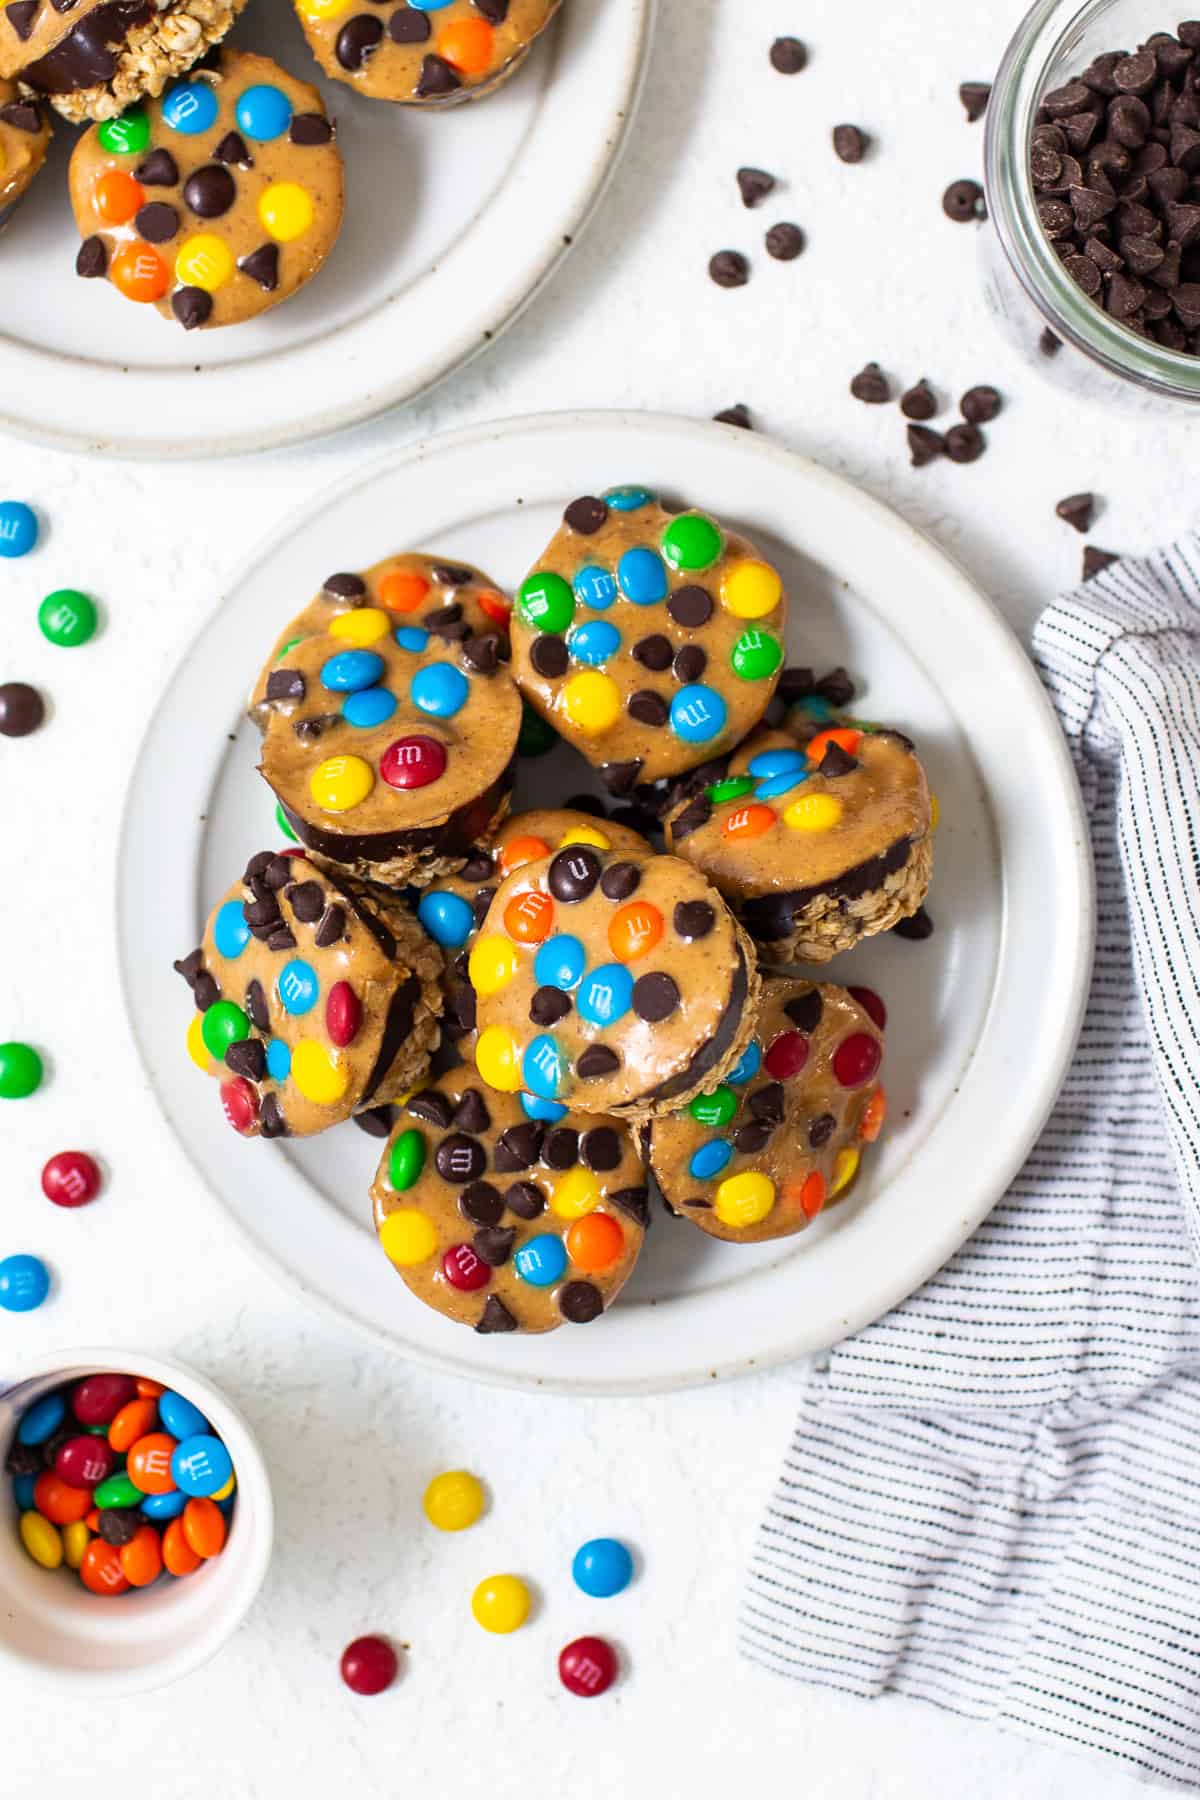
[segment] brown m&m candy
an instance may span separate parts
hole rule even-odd
[[[0,79],[0,230],[8,222],[44,162],[51,135],[49,119],[45,105],[34,96],[22,96],[14,82]]]
[[[392,102],[438,108],[477,98],[494,91],[515,72],[556,11],[558,0],[416,0],[384,0],[383,4],[364,7],[361,0],[293,0],[310,48],[325,73],[368,96]]]

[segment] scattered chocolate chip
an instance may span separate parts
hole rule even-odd
[[[457,588],[469,585],[473,578],[471,570],[464,566],[441,563],[433,566],[431,572],[433,580],[439,585]],[[461,603],[451,603],[457,607],[458,613],[461,613]]]
[[[383,38],[384,30],[382,22],[370,14],[357,14],[346,23],[338,33],[335,45],[336,58],[341,67],[351,72],[361,69]]]
[[[705,588],[696,584],[687,584],[676,589],[670,596],[667,602],[668,615],[677,624],[687,630],[695,630],[705,626],[713,613],[712,597]],[[667,648],[666,661],[656,660],[646,666],[665,668],[671,660],[671,647],[668,640],[664,638],[643,640],[643,643],[665,644]]]
[[[530,1221],[540,1216],[545,1209],[545,1200],[541,1191],[533,1182],[519,1182],[509,1188],[505,1196],[506,1206],[519,1218]]]
[[[814,692],[836,708],[844,708],[854,699],[856,691],[855,686],[846,669],[840,665],[823,676],[816,682]]]
[[[557,679],[565,673],[569,665],[569,655],[565,641],[561,637],[550,634],[543,634],[535,638],[530,650],[530,660],[535,672],[547,679]]]
[[[221,991],[214,977],[207,970],[200,970],[193,984],[193,994],[196,1007],[201,1012],[205,1011],[221,997]]]
[[[797,1030],[807,1036],[813,1033],[820,1022],[823,1012],[823,998],[819,989],[815,987],[804,994],[793,998],[785,1004],[784,1011]]]
[[[538,988],[533,995],[529,1007],[529,1020],[542,1027],[551,1027],[571,1012],[573,1003],[568,993],[552,985],[545,985]]]
[[[235,165],[247,169],[253,167],[253,160],[243,139],[237,132],[231,131],[224,136],[213,152],[216,161],[229,165]]]
[[[734,1132],[734,1146],[738,1153],[745,1155],[757,1155],[769,1141],[775,1128],[770,1122],[756,1119],[743,1124]]]
[[[768,230],[765,236],[765,246],[769,255],[775,260],[788,261],[796,259],[805,248],[805,237],[803,231],[793,222],[786,221],[777,223]]]
[[[603,500],[587,494],[571,502],[564,511],[564,521],[571,529],[584,535],[592,535],[602,527],[608,518],[608,506]]]
[[[550,1168],[562,1172],[574,1167],[578,1160],[579,1142],[579,1133],[570,1127],[556,1127],[547,1134],[542,1147],[542,1161]]]
[[[303,742],[315,741],[328,730],[341,723],[341,714],[323,714],[294,721],[292,728],[295,735]]]
[[[603,1077],[613,1073],[620,1065],[620,1060],[616,1052],[609,1047],[599,1043],[593,1043],[584,1050],[576,1062],[576,1073],[579,1078],[585,1080]]]
[[[418,98],[426,98],[443,96],[455,91],[461,86],[460,78],[450,63],[434,53],[424,57],[415,92]]]
[[[596,1173],[610,1172],[619,1166],[622,1154],[621,1141],[613,1127],[598,1126],[585,1131],[580,1143],[580,1155],[584,1166]]]
[[[942,201],[943,210],[947,217],[955,222],[968,222],[985,217],[983,190],[977,181],[969,179],[960,179],[951,183],[945,191]]]
[[[827,744],[818,772],[824,777],[831,778],[842,777],[854,771],[858,766],[857,760],[831,738]]]
[[[137,179],[144,186],[160,186],[169,187],[177,185],[179,178],[178,165],[170,152],[164,149],[155,149],[150,152],[139,166],[136,172]]]
[[[628,1188],[617,1190],[607,1196],[609,1202],[635,1219],[644,1228],[648,1228],[649,1222],[648,1188],[644,1186],[633,1186]]]
[[[492,1116],[480,1090],[468,1087],[463,1093],[452,1115],[454,1125],[459,1131],[474,1135],[482,1134],[490,1128]]]
[[[516,1236],[515,1228],[502,1226],[484,1226],[475,1232],[472,1239],[472,1245],[480,1260],[490,1267],[500,1267],[509,1259]]]
[[[681,647],[673,659],[672,670],[675,680],[684,685],[697,682],[704,673],[708,662],[707,654],[702,647],[696,644],[688,644]]]
[[[306,682],[303,673],[297,669],[273,669],[268,677],[266,688],[266,700],[273,702],[304,699],[306,690]]]
[[[963,464],[975,461],[982,455],[986,447],[986,441],[975,425],[965,421],[951,426],[944,435],[944,452],[952,462]]]
[[[346,910],[339,904],[331,903],[326,909],[315,931],[314,942],[317,947],[324,948],[340,941],[345,934],[346,926]]]
[[[41,0],[12,0],[4,9],[5,19],[19,40],[25,42],[31,37],[35,21],[41,5]]]
[[[226,1066],[234,1073],[256,1083],[262,1080],[266,1072],[266,1052],[264,1043],[258,1037],[249,1037],[227,1046],[224,1059]]]
[[[605,897],[614,901],[621,901],[627,899],[636,891],[641,881],[641,872],[637,864],[629,861],[620,861],[609,866],[604,872],[600,881],[600,888]]]
[[[938,410],[938,403],[933,391],[924,377],[902,395],[900,401],[900,408],[905,417],[914,421],[926,421],[935,416]]]
[[[785,1098],[783,1086],[780,1082],[771,1082],[750,1094],[748,1100],[749,1110],[754,1118],[775,1127],[783,1121],[785,1106]]]
[[[314,923],[321,915],[325,906],[325,891],[316,880],[307,880],[296,884],[290,889],[287,895],[296,918],[305,923]]]
[[[277,953],[294,949],[297,941],[293,933],[285,926],[280,926],[270,931],[266,938],[268,948]]]
[[[507,20],[510,0],[475,0],[476,9],[493,25],[503,24]]]
[[[568,1283],[558,1294],[558,1302],[561,1313],[567,1322],[578,1324],[591,1322],[603,1312],[603,1302],[601,1294],[593,1283],[577,1280]]]
[[[1086,545],[1083,550],[1082,567],[1082,579],[1088,580],[1118,560],[1119,556],[1092,545]]]
[[[84,279],[95,279],[105,275],[108,267],[108,254],[103,240],[98,236],[93,235],[83,240],[78,251],[75,264],[76,274]]]
[[[965,82],[959,85],[958,93],[969,123],[977,122],[985,113],[990,96],[991,88],[990,83],[976,82]]]
[[[489,850],[476,850],[468,857],[459,872],[460,879],[469,883],[482,883],[491,880],[495,872],[494,860]],[[578,801],[570,801],[569,805],[578,806]]]
[[[661,728],[666,725],[670,714],[670,710],[665,700],[653,690],[642,689],[634,693],[627,702],[627,711],[631,717],[650,728]]]
[[[342,571],[335,573],[326,579],[323,584],[323,591],[336,598],[351,600],[359,600],[365,598],[367,592],[365,583],[361,577],[355,573]]]
[[[870,362],[850,381],[850,391],[853,397],[867,404],[882,404],[891,400],[890,384],[877,362]]]
[[[218,163],[202,167],[189,176],[183,188],[183,199],[193,213],[202,218],[215,218],[223,215],[231,209],[235,202],[237,191],[234,179],[226,166]]]
[[[704,901],[689,901],[676,903],[673,916],[674,929],[678,936],[688,941],[701,939],[710,934],[716,924],[716,913],[712,905]]]
[[[673,978],[663,971],[655,971],[638,978],[634,985],[632,995],[632,1007],[637,1016],[646,1022],[657,1023],[671,1016],[678,1008],[680,1001],[679,989]]]
[[[833,127],[832,141],[835,154],[845,164],[859,164],[865,156],[869,141],[866,134],[857,126],[846,122]]]
[[[590,846],[575,844],[559,851],[551,861],[547,876],[547,885],[554,898],[565,904],[575,904],[585,899],[596,886],[601,874],[601,859]]]
[[[203,966],[202,949],[198,947],[172,964],[174,971],[180,974],[189,987],[193,987],[198,976],[202,972]]]
[[[814,693],[814,676],[811,668],[796,665],[783,668],[777,688],[777,694],[788,707]]]
[[[294,113],[289,126],[289,138],[292,143],[299,146],[310,147],[329,143],[333,136],[333,125],[322,113]]]
[[[369,1137],[379,1140],[385,1139],[390,1136],[393,1120],[393,1109],[390,1104],[385,1103],[353,1113],[351,1117],[354,1124]]]
[[[1056,516],[1070,525],[1081,534],[1086,534],[1090,528],[1093,520],[1095,508],[1094,495],[1090,492],[1081,492],[1069,496],[1059,501],[1055,507]]]
[[[745,207],[752,208],[758,205],[776,186],[776,178],[764,170],[751,167],[742,167],[737,170],[736,178],[742,201]]]
[[[808,1140],[810,1148],[818,1149],[828,1142],[836,1127],[836,1120],[833,1114],[825,1113],[813,1119],[808,1127]]]
[[[944,453],[945,445],[942,436],[928,427],[911,423],[907,428],[907,440],[910,453],[910,462],[913,467],[924,467]]]
[[[778,73],[793,74],[804,69],[807,63],[807,51],[805,45],[794,36],[781,36],[772,43],[769,53],[770,64]]]
[[[449,1125],[453,1116],[453,1105],[445,1094],[435,1089],[430,1089],[414,1096],[408,1101],[406,1109],[411,1115],[430,1123],[441,1130],[445,1130]]]
[[[493,1294],[488,1297],[481,1316],[474,1328],[478,1334],[488,1334],[509,1332],[517,1330],[517,1320],[497,1295]]]
[[[654,634],[636,642],[632,648],[631,654],[642,666],[656,672],[666,669],[670,664],[672,659],[672,646],[670,640],[663,634]]]
[[[0,121],[13,129],[31,134],[39,134],[43,125],[43,115],[40,105],[31,100],[22,100],[0,107]]]
[[[1002,404],[1000,393],[993,387],[981,385],[970,388],[963,394],[960,404],[960,410],[963,417],[968,423],[979,425],[990,422],[997,416]]]
[[[281,923],[278,901],[273,893],[263,887],[259,889],[257,884],[253,884],[257,890],[251,899],[243,904],[242,911],[245,922],[252,928],[259,927],[273,929]]]
[[[722,250],[712,256],[708,265],[708,272],[713,282],[720,287],[728,289],[737,288],[747,283],[749,278],[749,265],[745,256],[739,252],[731,250]]]
[[[1062,341],[1047,326],[1041,333],[1039,339],[1039,350],[1042,355],[1048,357],[1055,357],[1062,348]]]
[[[626,761],[601,764],[599,772],[609,792],[615,796],[623,796],[629,793],[635,785],[642,768],[642,759],[637,758]],[[670,649],[668,642],[668,654]]]
[[[892,928],[896,936],[909,941],[922,941],[930,937],[934,930],[934,922],[923,905],[911,915],[902,919]]]
[[[743,403],[737,403],[713,415],[714,421],[749,430],[753,429],[751,417],[748,407]]]
[[[458,1199],[458,1206],[462,1216],[472,1223],[481,1226],[499,1225],[504,1209],[504,1200],[499,1191],[487,1181],[476,1181],[463,1188]]]
[[[538,1122],[530,1121],[516,1124],[505,1128],[497,1141],[494,1156],[495,1168],[502,1173],[515,1172],[532,1166],[539,1158],[545,1128]]]
[[[245,993],[245,1009],[255,1029],[265,1034],[270,1031],[270,1015],[264,989],[257,978],[251,978],[247,985]]]
[[[273,291],[278,287],[279,271],[279,246],[272,243],[262,245],[239,261],[237,268],[265,291]]]
[[[477,637],[471,637],[462,642],[462,660],[476,672],[483,675],[492,675],[499,665],[502,641],[498,633],[490,632]]]
[[[487,1168],[487,1156],[481,1144],[474,1138],[455,1132],[442,1140],[435,1153],[435,1167],[444,1180],[453,1185],[462,1185],[478,1180]]]
[[[45,717],[45,707],[41,696],[35,688],[23,682],[11,682],[0,685],[0,735],[15,738],[28,736],[39,727]]]
[[[392,41],[400,45],[408,45],[427,42],[432,32],[431,21],[423,11],[405,4],[392,13],[388,21],[388,33]]]

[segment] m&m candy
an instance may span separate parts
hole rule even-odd
[[[430,1481],[423,1496],[423,1510],[428,1521],[441,1531],[456,1532],[469,1528],[481,1518],[485,1505],[484,1489],[477,1477],[465,1470],[454,1470],[439,1474]]]
[[[472,1594],[471,1611],[477,1623],[492,1634],[507,1635],[524,1624],[530,1611],[531,1599],[529,1589],[519,1577],[509,1574],[500,1574],[485,1579],[479,1583]]]
[[[65,1208],[74,1208],[86,1205],[98,1195],[101,1183],[100,1170],[92,1157],[81,1151],[63,1151],[50,1158],[43,1167],[41,1174],[41,1186],[44,1194],[53,1204]]]
[[[584,1543],[576,1553],[572,1565],[572,1572],[576,1585],[585,1593],[594,1598],[609,1598],[621,1593],[629,1584],[633,1575],[633,1559],[627,1547],[618,1540],[611,1538],[597,1538]]]
[[[11,1312],[25,1312],[34,1310],[44,1302],[49,1292],[50,1278],[45,1264],[37,1256],[19,1253],[0,1260],[0,1309]]]
[[[96,631],[98,619],[96,606],[88,596],[76,590],[60,589],[46,596],[39,607],[38,616],[39,629],[48,641],[60,647],[78,647],[90,640]]]
[[[19,1041],[0,1042],[0,1097],[12,1099],[30,1097],[38,1088],[43,1080],[44,1069],[41,1057],[30,1045]]]
[[[342,1681],[354,1692],[363,1696],[374,1696],[384,1691],[395,1681],[398,1671],[398,1660],[395,1650],[384,1638],[368,1634],[353,1641],[343,1651],[339,1664]]]
[[[568,1691],[580,1697],[595,1697],[609,1689],[617,1677],[618,1663],[615,1651],[607,1641],[598,1637],[589,1636],[579,1638],[566,1645],[559,1654],[558,1665],[560,1679]]]
[[[27,555],[34,549],[38,541],[39,531],[37,516],[29,505],[21,500],[0,500],[0,557],[17,558]]]

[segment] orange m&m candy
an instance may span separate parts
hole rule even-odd
[[[145,202],[145,193],[140,183],[129,173],[114,169],[98,178],[93,189],[93,200],[97,212],[106,223],[118,225],[127,223],[134,218]]]
[[[886,1119],[887,1107],[885,1090],[881,1087],[876,1089],[864,1111],[858,1133],[860,1141],[873,1142],[878,1136]]]
[[[504,925],[510,936],[521,943],[541,943],[549,934],[554,916],[554,905],[549,896],[536,890],[529,890],[509,902],[504,911]]]
[[[175,1489],[176,1483],[171,1472],[171,1459],[178,1440],[164,1433],[151,1433],[136,1441],[128,1453],[127,1472],[130,1479],[141,1492],[147,1494],[165,1494]]]
[[[725,819],[722,828],[724,836],[740,840],[752,840],[760,837],[773,828],[776,822],[776,815],[770,807],[760,803],[754,803],[744,806],[738,806]]]
[[[592,1272],[607,1268],[620,1257],[624,1247],[624,1234],[618,1222],[607,1213],[593,1212],[574,1221],[566,1235],[566,1248],[573,1263],[582,1270]]]
[[[498,859],[502,873],[507,874],[526,864],[549,854],[550,847],[542,840],[533,835],[516,837],[500,849]]]
[[[379,594],[384,607],[391,611],[403,613],[413,612],[421,605],[429,591],[429,582],[418,573],[402,570],[393,570],[384,576],[380,584]]]
[[[153,303],[165,294],[169,281],[169,272],[163,260],[153,248],[141,240],[135,240],[118,248],[112,258],[109,271],[113,283],[126,298],[139,303]]]
[[[93,1507],[87,1514],[84,1521],[90,1531],[94,1533],[99,1531],[100,1517],[99,1509]]]
[[[862,732],[851,728],[830,728],[816,734],[810,741],[807,747],[808,758],[814,767],[818,768],[831,742],[851,756],[855,755],[861,742]]]
[[[202,1559],[191,1546],[185,1536],[182,1517],[176,1517],[167,1525],[162,1541],[162,1554],[164,1566],[173,1577],[181,1578],[194,1572],[200,1567]]]
[[[162,1395],[166,1390],[164,1384],[150,1378],[138,1377],[135,1384],[138,1396],[142,1398],[156,1398]]]
[[[159,1535],[152,1525],[142,1525],[130,1541],[121,1547],[119,1554],[121,1571],[128,1583],[134,1587],[144,1587],[150,1585],[162,1571],[163,1563]]]
[[[193,1498],[188,1501],[181,1518],[183,1533],[188,1545],[198,1557],[206,1559],[219,1554],[224,1547],[226,1536],[226,1521],[217,1504],[211,1498]]]
[[[147,1397],[131,1401],[119,1411],[109,1427],[108,1440],[113,1450],[121,1454],[127,1453],[137,1441],[152,1432],[158,1418],[157,1399]]]
[[[494,35],[492,27],[485,19],[465,18],[450,23],[440,32],[437,41],[438,55],[465,74],[481,74],[491,66],[494,49]]]
[[[481,609],[489,619],[503,626],[508,626],[511,614],[511,605],[502,594],[495,590],[488,589],[482,591],[476,596]]]
[[[83,1584],[94,1593],[107,1596],[116,1595],[127,1591],[131,1584],[123,1571],[118,1551],[98,1536],[90,1542],[84,1553],[79,1572]]]
[[[802,1212],[810,1219],[816,1216],[824,1206],[826,1195],[826,1186],[823,1176],[817,1171],[813,1171],[805,1179],[795,1196]],[[793,1193],[789,1192],[789,1198],[793,1198]]]
[[[41,1515],[55,1525],[65,1525],[86,1518],[92,1507],[91,1490],[70,1485],[52,1471],[45,1471],[37,1479],[34,1489],[34,1506]]]
[[[608,941],[615,955],[623,962],[630,962],[649,952],[660,940],[663,930],[663,917],[657,907],[647,901],[633,901],[619,908],[609,923]]]

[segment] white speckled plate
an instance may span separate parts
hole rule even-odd
[[[414,396],[480,350],[514,318],[565,255],[601,193],[624,141],[636,99],[651,31],[654,0],[568,0],[521,70],[494,96],[433,115],[369,100],[319,74],[288,0],[255,0],[229,41],[267,54],[323,91],[345,157],[348,193],[342,233],[326,265],[302,292],[256,320],[221,330],[186,333],[153,310],[128,303],[108,282],[82,282],[73,272],[78,239],[66,193],[66,167],[75,132],[60,122],[48,163],[0,239],[0,427],[62,447],[131,455],[195,457],[275,447],[360,421]]]
[[[158,1097],[197,1168],[264,1260],[308,1297],[397,1352],[480,1380],[587,1393],[666,1389],[783,1361],[834,1343],[905,1297],[960,1246],[1012,1178],[1052,1104],[1076,1038],[1091,954],[1091,875],[1082,816],[1066,749],[1034,670],[1007,626],[952,562],[889,511],[815,465],[747,432],[650,415],[584,414],[513,421],[432,441],[352,477],[294,518],[234,581],[164,693],[131,785],[120,853],[119,924],[124,983],[135,1033]],[[271,795],[255,772],[257,735],[240,714],[261,650],[333,568],[364,566],[395,550],[421,548],[476,562],[509,587],[519,582],[575,494],[636,481],[710,510],[779,557],[792,595],[789,660],[849,667],[861,684],[863,710],[915,736],[942,804],[931,907],[938,929],[924,944],[878,937],[828,966],[830,977],[875,985],[890,1008],[884,1075],[892,1117],[852,1196],[799,1237],[753,1248],[727,1246],[658,1211],[639,1270],[603,1320],[539,1337],[477,1336],[419,1305],[377,1249],[366,1191],[380,1148],[350,1123],[308,1143],[246,1142],[224,1125],[214,1083],[199,1076],[183,1048],[192,1002],[170,963],[198,942],[205,913],[253,851],[277,843]],[[546,805],[584,787],[582,762],[563,749],[523,765],[518,799]]]

